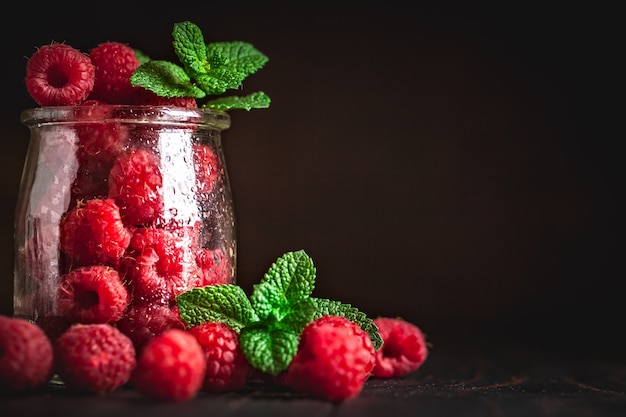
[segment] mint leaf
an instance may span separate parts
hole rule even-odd
[[[247,327],[242,330],[239,337],[239,341],[242,352],[252,367],[271,375],[276,375],[287,369],[297,351],[299,340],[299,334],[291,329],[287,328],[275,327],[267,328],[260,324],[255,324]]]
[[[259,284],[254,285],[250,301],[254,310],[262,320],[272,316],[279,320],[290,311],[291,307],[310,296],[314,287],[316,270],[311,259],[304,251],[300,250],[296,252],[288,252],[274,262]]]
[[[208,73],[195,75],[195,79],[199,87],[209,95],[216,95],[221,94],[230,89],[237,89],[245,78],[244,74],[230,71],[225,68],[217,68],[215,69],[211,69]]]
[[[222,322],[227,324],[236,331],[240,331],[244,327],[253,322],[258,321],[258,318],[254,312],[247,297],[242,288],[236,285],[224,284],[195,288],[180,295],[176,298],[180,316],[188,327],[192,327],[205,322]]]
[[[222,63],[220,66],[232,72],[242,74],[244,78],[256,72],[260,69],[268,62],[268,58],[249,43],[238,41],[232,42],[219,42],[209,43],[206,47],[206,51],[208,60],[217,59]]]
[[[207,55],[207,51],[202,33],[198,26],[188,21],[175,24],[172,34],[174,51],[185,68],[190,72],[190,76],[193,78],[198,74],[206,73],[208,68]]]
[[[204,98],[206,93],[194,85],[184,69],[177,65],[167,61],[157,60],[151,60],[139,66],[133,73],[130,78],[131,85],[138,87],[142,87],[151,91],[160,96],[169,98],[176,97],[185,97]]]
[[[325,315],[335,315],[345,317],[359,325],[364,331],[368,333],[376,350],[382,347],[383,341],[378,331],[378,328],[375,323],[362,312],[349,304],[345,304],[340,302],[326,299],[314,298],[310,299],[316,304],[317,310],[314,319],[320,318]]]
[[[140,64],[140,65],[145,63],[149,61],[150,59],[147,55],[140,50],[134,48],[134,51],[137,58]]]
[[[189,21],[174,23],[172,34],[174,51],[183,67],[167,61],[152,60],[140,51],[134,49],[140,65],[131,76],[131,85],[149,90],[159,96],[168,98],[183,97],[204,98],[208,95],[220,95],[230,89],[239,89],[246,78],[260,69],[268,62],[268,58],[251,44],[240,41],[206,43],[202,32],[197,25]],[[256,93],[243,97],[230,97],[220,98],[204,104],[198,103],[200,107],[218,110],[266,108],[270,105],[269,97],[263,93]]]
[[[243,97],[234,96],[224,97],[207,101],[202,107],[218,110],[241,109],[250,110],[254,108],[268,108],[270,105],[270,98],[263,92],[257,92]]]

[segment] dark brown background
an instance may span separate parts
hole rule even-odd
[[[244,92],[264,91],[273,99],[270,109],[232,112],[232,128],[222,134],[237,211],[239,255],[238,282],[248,293],[274,260],[287,251],[303,249],[314,259],[318,272],[315,295],[349,302],[370,315],[401,316],[422,327],[435,349],[486,342],[521,345],[576,355],[618,355],[623,327],[623,238],[619,231],[622,159],[616,144],[624,140],[623,129],[612,129],[622,117],[613,106],[615,62],[624,49],[617,47],[616,11],[601,8],[538,6],[526,3],[518,8],[473,3],[468,7],[451,4],[401,6],[388,1],[373,5],[344,2],[223,2],[181,3],[174,9],[109,2],[72,12],[49,1],[45,7],[17,3],[12,28],[4,27],[1,173],[0,272],[1,313],[11,314],[13,212],[29,131],[18,123],[21,110],[34,105],[23,84],[26,60],[39,45],[62,40],[85,51],[106,40],[126,42],[154,58],[176,60],[170,43],[173,23],[189,19],[201,27],[207,41],[248,40],[271,58],[267,66],[244,82]]]

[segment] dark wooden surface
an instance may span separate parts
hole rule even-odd
[[[393,379],[369,379],[359,397],[339,403],[333,403],[295,394],[284,388],[274,387],[252,380],[246,388],[237,392],[218,394],[202,393],[192,400],[180,403],[159,403],[146,399],[130,388],[125,387],[105,396],[80,394],[61,388],[47,387],[40,392],[25,395],[0,397],[2,416],[35,416],[70,415],[120,417],[141,416],[193,417],[228,416],[302,416],[413,416],[417,417],[448,416],[626,416],[626,364],[615,359],[566,357],[529,350],[517,350],[509,349],[464,351],[461,347],[458,350],[444,351],[433,350],[426,363],[416,372],[403,378]]]

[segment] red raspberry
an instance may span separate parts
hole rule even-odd
[[[95,77],[95,71],[89,56],[68,45],[60,43],[54,43],[40,47],[27,62],[25,80],[27,89],[32,98],[41,106],[56,106],[77,105],[84,101],[93,90]]]
[[[195,261],[194,250],[190,245],[190,237],[176,232],[157,228],[138,228],[133,235],[128,248],[124,257],[123,268],[133,290],[133,299],[139,299],[147,301],[154,301],[163,295],[165,303],[171,302],[173,298],[190,289],[198,286],[201,281],[201,271]],[[155,294],[151,294],[152,291],[159,291]]]
[[[221,249],[213,249],[215,250],[200,248],[196,254],[196,261],[200,268],[201,269],[202,279],[198,286],[202,286],[224,284],[230,284],[233,282],[231,265],[229,259]]]
[[[133,49],[129,46],[125,44],[117,42],[105,42],[95,47],[89,52],[89,56],[95,67],[95,80],[92,93],[88,98],[99,100],[111,104],[131,104],[135,102],[135,97],[141,89],[138,87],[133,87],[130,82],[130,78],[132,74],[140,65],[139,61]]]
[[[203,384],[203,389],[209,392],[224,392],[237,390],[243,388],[252,369],[240,348],[239,343],[238,333],[224,323],[214,322],[207,322],[190,328],[189,332],[198,340],[204,351],[207,362],[206,374]]]
[[[181,107],[189,109],[194,109],[198,108],[196,99],[192,97],[173,97],[171,98],[159,96],[149,90],[142,89],[135,98],[135,104],[140,105],[168,106],[175,107]]]
[[[70,388],[100,394],[105,394],[113,391],[127,383],[136,364],[136,353],[132,341],[118,329],[108,324],[74,324],[54,342],[55,368],[63,382]]]
[[[177,328],[175,329],[185,330],[185,324],[179,316],[176,310],[164,305],[148,304],[140,304],[136,305],[132,305],[124,315],[115,325],[134,342],[136,351],[140,354],[146,344],[154,338],[167,330]]]
[[[131,233],[125,226],[122,221],[119,208],[112,199],[93,199],[85,202],[67,212],[61,220],[60,229],[60,244],[61,250],[74,259],[78,265],[104,264],[113,266],[117,266],[130,241]]]
[[[51,379],[53,371],[53,351],[51,343],[41,328],[29,321],[24,319],[4,316],[0,316],[0,391],[13,391],[11,392],[33,390],[42,386]]]
[[[106,163],[111,167],[115,159],[129,143],[129,136],[128,127],[119,123],[114,123],[106,120],[116,116],[113,112],[113,108],[105,103],[95,100],[88,100],[82,104],[77,115],[78,119],[85,122],[77,124],[77,131],[79,139],[79,147],[77,155],[79,162],[91,161],[93,160]]]
[[[295,390],[320,398],[334,401],[338,401],[354,397],[359,394],[370,375],[375,363],[375,351],[369,335],[355,323],[344,317],[336,316],[323,316],[307,325],[303,331],[297,353],[287,370],[286,381]]]
[[[203,350],[195,337],[186,331],[175,329],[171,329],[152,339],[144,348],[139,356],[136,368],[131,378],[131,382],[138,391],[149,398],[166,401],[183,401],[193,398],[201,389],[206,369],[206,361]]]
[[[62,316],[75,323],[112,323],[118,321],[122,316],[128,305],[128,293],[124,284],[121,280],[118,271],[110,267],[101,265],[79,267],[62,276],[60,284],[57,288],[56,297],[57,306]]]
[[[214,150],[209,145],[198,143],[193,143],[194,166],[196,177],[196,186],[199,193],[209,193],[214,187],[221,173],[219,161],[218,157]]]
[[[400,377],[416,370],[421,366],[428,356],[428,350],[424,335],[420,328],[411,323],[399,318],[379,317],[373,320],[378,327],[379,333],[383,341],[383,347],[376,352],[376,364],[373,371],[373,376],[383,378]]]
[[[137,226],[150,224],[159,218],[163,213],[164,204],[162,192],[162,178],[159,157],[153,152],[143,148],[136,148],[119,156],[111,169],[109,176],[109,197],[114,199],[119,206],[124,221]]]

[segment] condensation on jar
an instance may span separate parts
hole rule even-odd
[[[44,107],[24,110],[20,121],[30,129],[30,141],[24,164],[15,217],[14,315],[39,323],[53,337],[72,323],[112,323],[134,337],[144,330],[132,326],[145,326],[155,317],[181,328],[176,309],[176,296],[193,288],[221,284],[233,284],[236,280],[236,253],[235,220],[231,190],[221,143],[221,132],[230,127],[230,118],[226,113],[200,109],[187,109],[152,106],[98,106]]]

